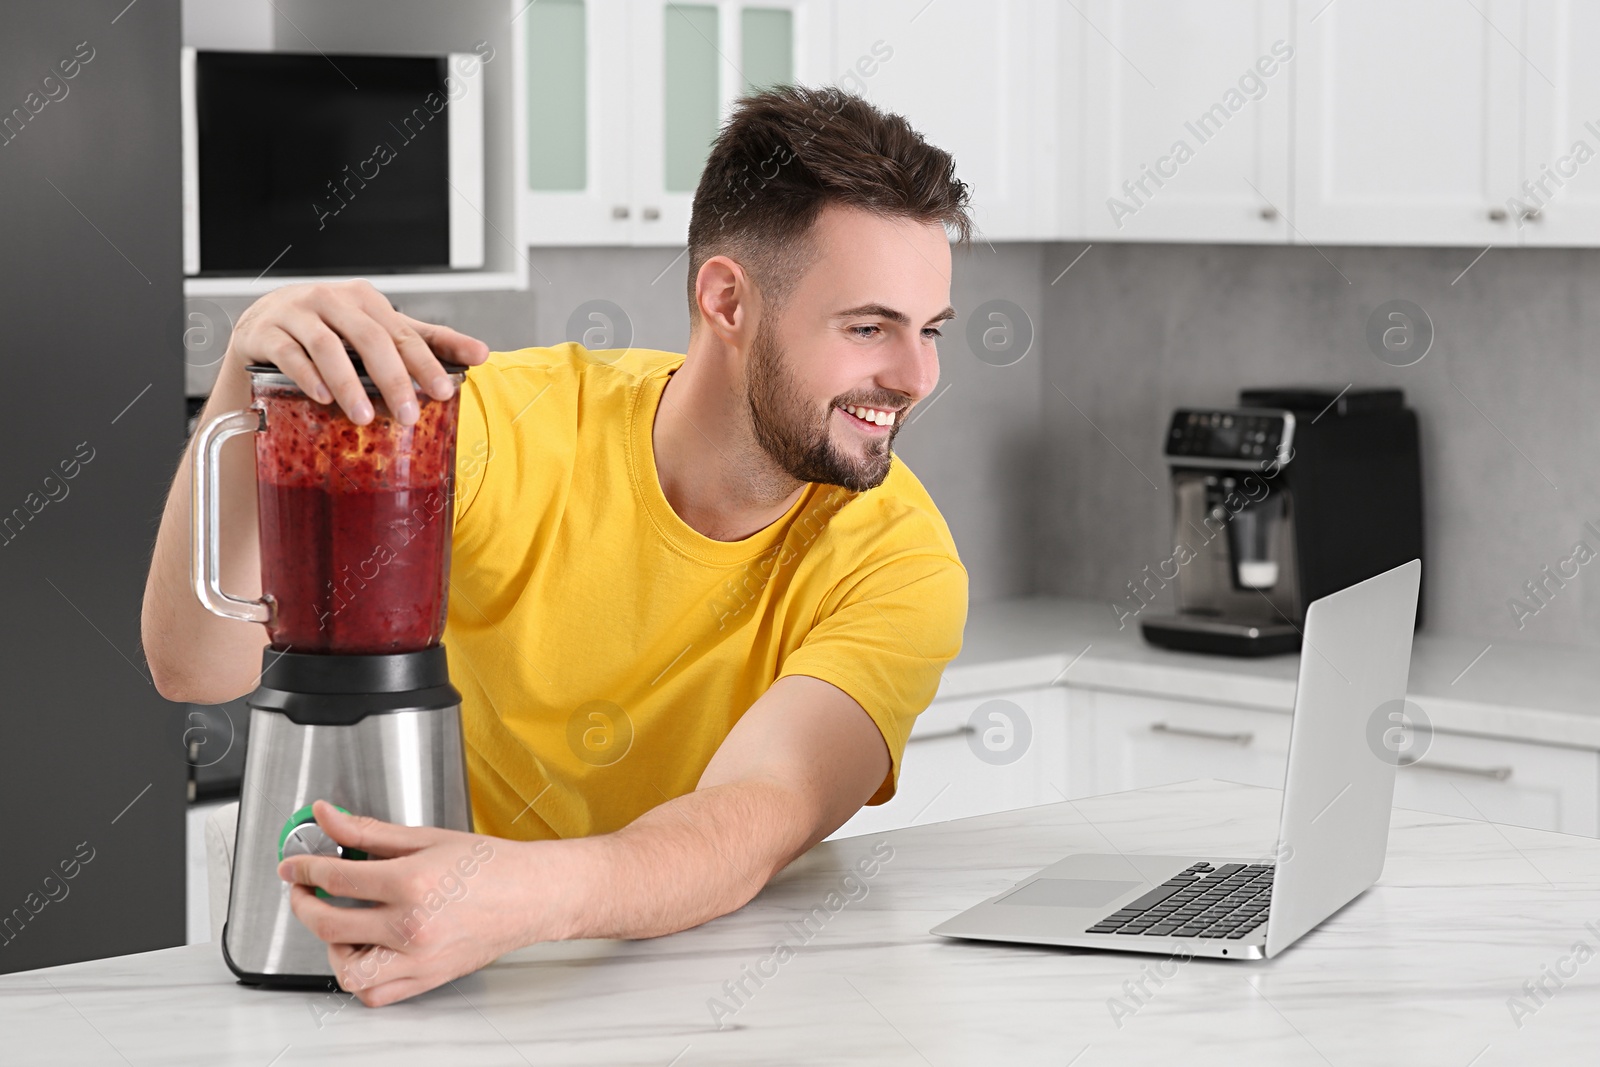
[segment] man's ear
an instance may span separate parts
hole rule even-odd
[[[696,300],[700,312],[701,326],[710,329],[726,346],[745,347],[754,334],[756,323],[757,298],[752,281],[738,262],[726,256],[720,255],[708,258],[696,276]]]

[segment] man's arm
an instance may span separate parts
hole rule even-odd
[[[683,930],[735,910],[754,898],[770,877],[841,825],[872,795],[890,769],[889,751],[876,725],[854,699],[830,683],[799,674],[777,680],[729,732],[692,793],[665,801],[619,831],[592,837],[552,841],[512,842],[430,827],[405,827],[340,813],[325,803],[316,804],[316,819],[336,842],[367,851],[375,860],[357,861],[300,855],[280,864],[296,915],[329,949],[330,964],[341,985],[371,1007],[403,1000],[482,967],[507,952],[535,942],[581,938],[646,938]],[[340,908],[316,897],[313,887],[377,902],[373,909]]]
[[[889,770],[891,757],[878,727],[851,696],[830,683],[806,676],[786,676],[776,681],[737,722],[712,759],[694,792],[665,802],[607,837],[607,887],[629,887],[620,894],[613,888],[590,898],[569,937],[648,938],[685,929],[738,909],[753,898],[771,877],[843,824],[870,798]]]

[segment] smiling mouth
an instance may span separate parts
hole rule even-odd
[[[893,429],[902,417],[903,412],[887,409],[880,409],[857,405],[837,405],[837,409],[849,420],[868,432],[885,432]]]

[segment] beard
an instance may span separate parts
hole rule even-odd
[[[835,443],[830,435],[830,418],[835,405],[845,401],[841,396],[821,408],[803,393],[770,326],[770,319],[764,315],[752,343],[746,388],[747,402],[757,443],[778,466],[797,480],[839,486],[857,492],[877,487],[886,477],[892,461],[892,442],[902,423],[899,417],[885,437],[862,437],[862,452],[858,457]],[[902,407],[902,401],[879,402],[877,406]]]

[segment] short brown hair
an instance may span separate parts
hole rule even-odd
[[[862,209],[884,217],[943,224],[954,230],[961,244],[972,240],[969,187],[955,177],[955,162],[948,153],[927,143],[902,116],[884,112],[859,97],[833,87],[780,86],[740,100],[714,142],[694,197],[688,237],[691,326],[700,319],[694,290],[699,269],[714,255],[727,254],[748,270],[767,301],[781,306],[812,259],[810,232],[825,204],[838,204]]]

